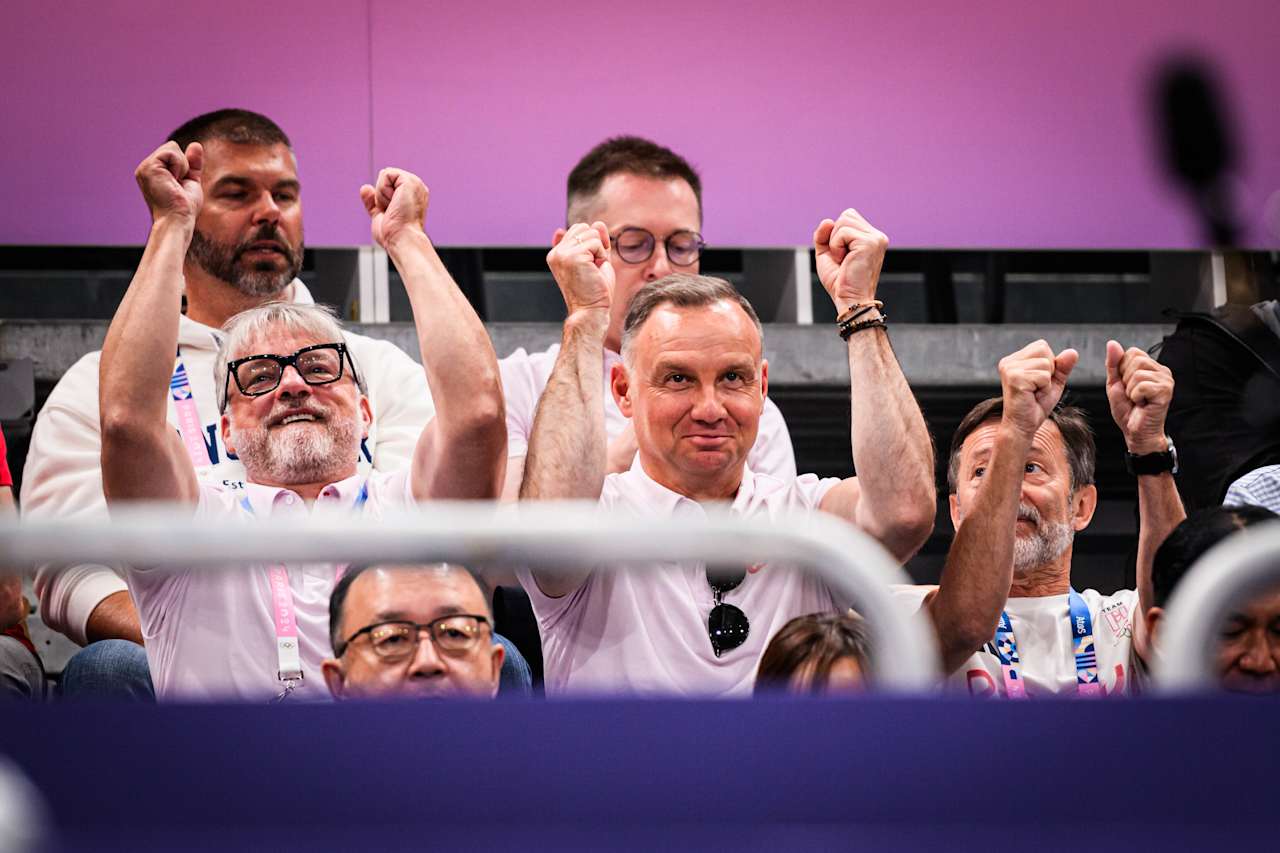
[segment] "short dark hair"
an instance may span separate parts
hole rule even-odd
[[[1194,511],[1178,524],[1156,551],[1152,564],[1153,606],[1165,607],[1172,593],[1188,570],[1210,549],[1229,536],[1246,527],[1277,519],[1277,514],[1267,508],[1251,505],[1215,506]]]
[[[762,325],[749,300],[742,296],[730,282],[720,278],[682,273],[675,273],[649,283],[636,292],[629,303],[621,338],[621,349],[625,361],[632,340],[654,310],[665,303],[685,308],[707,306],[722,301],[728,301],[739,305],[763,337]]]
[[[566,218],[571,225],[574,220],[574,211],[598,193],[605,180],[612,175],[622,173],[661,179],[682,179],[688,183],[695,195],[701,217],[701,181],[699,175],[686,160],[669,149],[642,137],[624,135],[610,138],[598,144],[579,160],[568,176],[567,189]]]
[[[486,613],[492,626],[493,618],[490,588],[486,581],[475,571],[468,567],[453,563],[432,563],[430,564],[372,564],[353,567],[346,570],[333,589],[329,604],[330,636],[331,646],[336,657],[341,655],[345,648],[342,621],[346,598],[352,585],[359,576],[371,570],[380,568],[409,571],[422,571],[447,567],[453,570],[465,571],[473,580],[479,588],[485,603]]]
[[[266,146],[280,144],[292,149],[290,140],[281,128],[269,118],[261,114],[243,109],[227,108],[203,114],[189,120],[172,132],[168,138],[176,142],[183,151],[193,142],[204,143],[216,139],[237,144]]]
[[[1095,482],[1096,448],[1093,433],[1086,413],[1078,407],[1059,403],[1050,413],[1048,419],[1056,425],[1063,439],[1070,470],[1072,492],[1083,486],[1091,485]],[[965,441],[970,434],[985,422],[1001,418],[1003,413],[1003,402],[1001,397],[993,397],[979,403],[971,409],[961,422],[952,439],[949,456],[947,476],[950,493],[956,493],[959,476],[960,452]]]
[[[838,660],[849,657],[855,659],[866,680],[869,676],[870,636],[863,618],[849,613],[819,613],[794,618],[785,624],[770,641],[759,663],[755,688],[756,693],[786,689],[797,671],[805,669],[813,675],[807,689],[818,694],[826,686],[831,669]]]

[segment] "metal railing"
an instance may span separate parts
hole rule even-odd
[[[894,601],[889,585],[911,583],[906,573],[875,540],[848,524],[818,513],[773,521],[732,515],[725,511],[708,512],[706,519],[641,519],[604,515],[595,504],[574,503],[505,505],[441,502],[425,505],[418,513],[389,514],[376,522],[350,518],[316,518],[285,525],[262,520],[235,526],[198,521],[174,506],[128,508],[96,521],[0,521],[0,565],[28,568],[41,563],[73,564],[83,562],[213,569],[270,561],[351,563],[445,561],[475,566],[525,566],[545,571],[610,570],[629,563],[643,570],[645,563],[697,560],[722,564],[768,563],[814,570],[833,590],[851,599],[867,621],[875,651],[871,666],[878,689],[920,691],[937,685],[939,666],[936,638],[926,618]]]
[[[1153,670],[1154,686],[1163,693],[1176,693],[1217,689],[1218,677],[1213,662],[1215,649],[1220,641],[1220,631],[1230,612],[1250,596],[1280,582],[1280,520],[1246,528],[1205,553],[1180,581],[1168,604],[1167,613],[1161,624],[1160,649]]]

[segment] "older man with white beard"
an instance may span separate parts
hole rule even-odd
[[[138,166],[137,176],[154,221],[140,266],[111,325],[101,356],[100,397],[103,484],[109,506],[140,499],[165,499],[194,504],[196,516],[216,525],[235,525],[248,519],[356,515],[374,522],[386,510],[432,499],[496,498],[505,463],[505,420],[496,357],[481,322],[444,269],[422,227],[429,194],[420,179],[405,171],[384,168],[374,185],[360,188],[375,240],[384,246],[402,276],[413,309],[426,376],[438,405],[436,417],[422,430],[407,470],[363,474],[357,467],[358,449],[373,420],[364,375],[332,314],[318,307],[277,302],[242,311],[226,322],[214,368],[223,437],[228,453],[238,454],[247,475],[243,488],[200,484],[182,439],[165,421],[169,371],[178,336],[183,263],[204,198],[201,181],[203,146],[197,141],[184,149],[169,141]],[[253,566],[248,572],[128,571],[129,588],[137,605],[156,693],[163,698],[327,698],[320,663],[329,656],[328,604],[339,570],[333,565]]]
[[[970,606],[985,615],[995,601],[998,619],[992,640],[955,670],[951,682],[973,695],[1018,698],[1047,694],[1114,695],[1132,690],[1134,669],[1148,653],[1143,616],[1151,602],[1151,566],[1156,548],[1185,515],[1175,486],[1176,457],[1163,425],[1173,390],[1172,373],[1141,350],[1107,342],[1107,400],[1128,447],[1127,464],[1139,481],[1138,588],[1104,595],[1094,590],[1075,591],[1070,580],[1074,534],[1088,526],[1098,502],[1094,478],[1096,452],[1092,433],[1081,409],[1058,404],[1079,355],[1071,348],[1055,354],[1042,339],[1000,360],[1002,396],[982,401],[965,416],[953,439],[948,470],[951,515],[956,532],[942,580],[965,587]],[[926,588],[908,588],[899,594],[912,601],[935,594]]]

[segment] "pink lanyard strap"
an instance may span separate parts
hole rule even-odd
[[[174,402],[177,416],[179,433],[193,464],[197,469],[208,467],[213,462],[205,442],[205,432],[190,385],[188,375],[182,362],[179,350],[175,360],[175,366],[170,385],[171,396]]]

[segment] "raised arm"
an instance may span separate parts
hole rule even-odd
[[[958,525],[937,589],[926,599],[926,608],[936,628],[946,674],[952,672],[992,637],[1012,585],[1016,526],[1027,458],[1036,432],[1062,396],[1068,376],[1079,358],[1072,348],[1055,355],[1042,339],[999,361],[1003,402],[1001,419],[989,451],[982,449],[961,459],[960,477],[980,477],[980,484],[970,508]]]
[[[193,142],[184,153],[175,142],[167,142],[143,161],[134,173],[152,214],[152,225],[141,262],[110,325],[101,355],[99,387],[103,488],[108,503],[137,499],[164,499],[195,502],[199,493],[195,473],[178,435],[167,423],[167,399],[176,351],[184,281],[182,265],[204,199],[199,178],[203,162],[203,146]]]
[[[436,415],[423,430],[415,448],[411,472],[413,494],[417,500],[495,498],[501,490],[505,462],[506,432],[504,408],[495,352],[481,321],[442,263],[423,228],[429,197],[428,189],[415,174],[390,167],[381,171],[375,186],[363,185],[359,193],[370,216],[373,238],[386,249],[401,276],[412,308],[423,365],[436,408]]]
[[[1128,452],[1136,456],[1167,452],[1170,442],[1165,432],[1165,419],[1173,396],[1174,382],[1171,370],[1139,348],[1124,349],[1117,341],[1108,341],[1106,358],[1107,376],[1106,391],[1113,418],[1123,434]],[[1139,534],[1136,569],[1139,611],[1134,621],[1134,648],[1144,659],[1148,656],[1144,614],[1153,606],[1152,565],[1155,552],[1171,532],[1186,516],[1172,473],[1167,471],[1157,475],[1138,475],[1139,517]]]
[[[897,559],[906,560],[920,548],[932,529],[936,507],[933,446],[922,415],[893,352],[884,326],[869,325],[848,335],[847,346],[851,392],[851,446],[857,477],[849,478],[826,494],[821,509],[849,520],[879,540]],[[847,209],[836,221],[824,220],[814,233],[818,276],[834,303],[839,318],[869,308],[855,320],[863,324],[882,318],[874,303],[877,284],[889,239],[853,209]]]
[[[603,342],[609,322],[610,301],[614,287],[614,272],[609,259],[610,246],[607,228],[602,222],[574,224],[552,248],[546,260],[565,298],[567,310],[560,352],[536,411],[520,491],[520,500],[599,499],[607,466],[602,378]],[[544,594],[554,597],[569,594],[583,582],[583,576],[535,573],[535,580]]]

